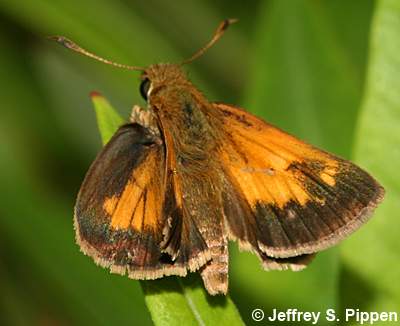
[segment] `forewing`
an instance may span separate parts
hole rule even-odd
[[[373,210],[383,197],[384,190],[370,175],[352,163],[311,146],[266,123],[260,119],[240,109],[222,104],[215,104],[215,108],[221,112],[223,123],[223,135],[219,153],[226,179],[224,205],[231,238],[238,239],[242,247],[257,252],[267,268],[274,268],[274,263],[299,270],[298,264],[308,263],[308,255],[332,246],[361,226],[367,219]],[[287,258],[298,257],[297,261]]]
[[[127,273],[131,278],[146,279],[151,279],[171,274],[185,275],[187,270],[182,266],[176,266],[161,252],[160,245],[163,239],[163,231],[166,224],[166,217],[164,211],[164,205],[166,201],[171,202],[165,192],[166,183],[165,176],[165,151],[163,145],[145,128],[137,124],[128,124],[120,128],[100,153],[88,171],[79,193],[75,209],[75,224],[77,240],[83,252],[91,257],[99,264],[121,274]]]

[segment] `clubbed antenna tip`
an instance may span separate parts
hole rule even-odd
[[[236,23],[239,20],[234,18],[232,19],[226,19],[220,23],[213,35],[211,39],[206,45],[201,48],[189,58],[183,61],[181,64],[182,65],[189,63],[193,61],[202,55],[217,42],[224,33],[228,27],[232,24]]]

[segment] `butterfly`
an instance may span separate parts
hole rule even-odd
[[[333,246],[359,228],[370,216],[384,195],[384,189],[372,176],[354,164],[306,143],[238,107],[209,101],[186,77],[181,65],[192,61],[201,55],[216,42],[233,20],[225,20],[219,25],[210,42],[182,64],[155,64],[145,68],[118,64],[94,55],[62,36],[51,37],[68,48],[114,66],[142,71],[140,93],[147,102],[147,108],[134,107],[129,122],[121,126],[101,151],[89,169],[78,194],[74,218],[77,241],[84,253],[92,257],[96,263],[116,273],[125,274],[134,279],[149,280],[171,275],[185,276],[189,272],[199,272],[207,290],[211,295],[228,293],[228,240],[238,241],[240,249],[255,252],[265,270],[285,269],[300,270],[307,266],[317,252]]]

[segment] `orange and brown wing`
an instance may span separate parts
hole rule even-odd
[[[158,141],[154,141],[154,137],[148,130],[137,124],[128,124],[120,128],[100,153],[88,171],[79,193],[75,209],[75,223],[77,240],[83,252],[93,258],[96,262],[104,267],[109,267],[111,271],[123,274],[127,273],[130,277],[140,279],[152,279],[171,274],[186,275],[186,266],[172,262],[169,256],[162,252],[163,233],[169,225],[166,220],[173,209],[174,203],[173,193],[166,192],[165,167],[165,151],[163,145]]]
[[[310,255],[333,245],[362,225],[370,215],[372,211],[383,197],[384,190],[370,175],[352,163],[320,150],[297,139],[240,109],[222,104],[215,104],[216,109],[220,110],[223,122],[223,137],[219,152],[222,167],[226,176],[224,199],[225,212],[231,237],[238,240],[242,247],[256,251],[262,259],[266,268],[291,267],[295,269],[303,267],[310,259]]]

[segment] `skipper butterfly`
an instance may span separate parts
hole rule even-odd
[[[148,104],[147,108],[134,107],[129,123],[122,125],[101,151],[91,166],[80,189],[75,208],[75,226],[77,241],[84,253],[90,256],[100,265],[135,279],[154,279],[169,275],[185,276],[189,272],[199,271],[209,294],[228,293],[228,240],[237,241],[241,249],[252,251],[258,256],[264,269],[285,269],[300,270],[308,264],[316,253],[336,244],[361,226],[384,196],[384,190],[375,179],[355,164],[316,148],[284,132],[240,108],[225,104],[210,102],[187,78],[181,66],[194,60],[214,44],[234,20],[225,20],[219,25],[210,42],[182,64],[157,64],[144,68],[118,64],[92,54],[64,37],[50,37],[70,49],[108,64],[123,68],[142,71],[140,93]]]

